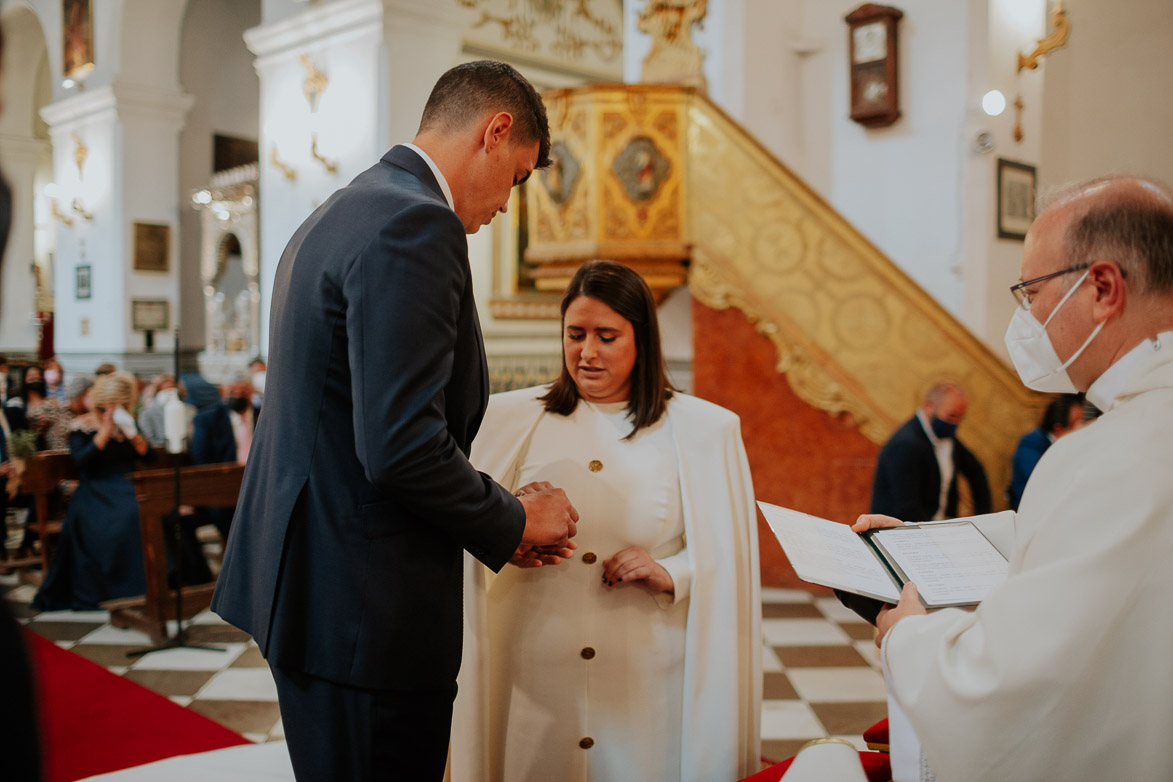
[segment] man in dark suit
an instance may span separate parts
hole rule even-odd
[[[952,383],[939,383],[930,390],[918,412],[897,430],[880,450],[874,477],[870,513],[879,513],[910,521],[923,521],[956,517],[958,510],[958,476],[964,476],[970,487],[976,514],[988,513],[992,510],[991,495],[987,478],[981,463],[954,434],[964,417],[969,403],[961,387]]]
[[[273,291],[264,414],[255,433],[212,609],[253,635],[274,674],[291,758],[299,780],[439,779],[443,774],[461,651],[463,550],[496,571],[525,546],[553,545],[566,553],[578,517],[562,491],[550,488],[516,497],[471,466],[467,456],[487,404],[488,374],[473,292],[465,237],[506,209],[511,189],[548,162],[549,132],[542,100],[522,75],[503,63],[476,62],[450,69],[433,88],[413,145],[398,146],[319,207],[294,234],[278,266]]]
[[[960,474],[967,479],[972,493],[975,513],[989,513],[992,509],[991,495],[984,469],[976,457],[956,438],[955,433],[969,406],[962,387],[954,383],[937,383],[928,393],[914,416],[895,431],[882,448],[877,461],[869,512],[887,515],[906,521],[925,521],[956,517],[959,497],[956,477]],[[834,592],[843,604],[874,625],[884,602],[839,590]]]

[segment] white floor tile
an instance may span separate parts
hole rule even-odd
[[[832,621],[841,622],[863,622],[860,616],[846,607],[836,597],[819,597],[814,599],[814,603],[825,616]]]
[[[109,621],[109,616],[108,612],[102,610],[86,611],[55,611],[43,612],[34,617],[33,622],[46,621],[60,622],[62,621],[95,622],[104,623]]]
[[[177,704],[181,706],[186,707],[190,704],[193,699],[192,696],[169,696],[170,700]]]
[[[250,741],[257,744],[264,743],[267,741],[267,734],[261,733],[244,733],[243,736]]]
[[[779,673],[784,671],[784,668],[773,649],[767,645],[762,649],[762,666],[763,672],[772,673]]]
[[[37,587],[29,584],[21,584],[8,591],[5,595],[5,599],[15,602],[27,604],[31,603],[37,591]]]
[[[826,667],[824,668],[791,668],[787,670],[788,678],[803,701],[818,703],[827,702],[855,702],[886,701],[886,691],[881,673],[869,667]]]
[[[146,655],[131,666],[136,670],[172,670],[195,671],[218,671],[230,665],[242,652],[245,647],[243,643],[217,645],[222,650],[176,648],[163,650]]]
[[[807,739],[826,735],[826,732],[810,707],[804,702],[791,700],[763,701],[761,716],[761,737],[766,740],[775,739]]]
[[[283,721],[279,719],[275,726],[269,731],[269,739],[282,739],[285,737],[283,725]]]
[[[110,672],[120,676],[124,675],[129,669],[129,666],[108,666],[107,669]]]
[[[59,647],[67,650],[72,648],[76,643],[75,641],[55,641],[54,643]]]
[[[878,649],[873,641],[868,640],[866,641],[856,641],[852,644],[857,651],[874,667],[879,669],[880,663],[880,654]]]
[[[788,619],[763,619],[762,624],[763,637],[770,646],[825,645],[846,645],[850,643],[850,637],[836,625],[823,619],[805,618],[792,618]]]
[[[138,630],[117,628],[107,624],[97,629],[83,637],[79,643],[94,644],[121,644],[148,647],[154,644],[148,635]],[[38,619],[48,615],[41,614]]]
[[[209,610],[205,610],[193,617],[190,621],[191,624],[198,625],[228,625],[221,617]]]
[[[246,668],[242,667],[224,670],[212,677],[198,693],[199,699],[255,701],[277,701],[277,692],[271,672],[268,668]]]
[[[812,599],[812,595],[804,590],[790,589],[784,589],[769,587],[762,587],[762,603],[810,603]]]

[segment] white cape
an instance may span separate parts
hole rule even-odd
[[[740,779],[760,768],[761,635],[757,526],[752,483],[737,416],[723,408],[691,396],[676,393],[667,406],[677,450],[687,546],[693,575],[687,617],[681,747],[682,779],[703,782]],[[453,720],[449,774],[454,782],[480,782],[489,766],[488,727],[490,718],[485,588],[492,574],[472,557],[465,555],[465,629],[463,659]],[[547,389],[540,387],[493,395],[472,452],[472,463],[511,490],[515,490],[519,466],[534,430],[545,411],[538,399]]]

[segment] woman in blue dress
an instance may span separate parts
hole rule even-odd
[[[139,462],[154,462],[154,455],[144,437],[137,430],[131,411],[136,397],[137,384],[133,376],[125,371],[99,377],[89,393],[93,409],[73,420],[69,434],[69,448],[80,473],[79,483],[70,501],[54,558],[43,584],[32,605],[39,610],[96,609],[102,601],[145,594],[145,578],[137,502],[133,485],[127,476]]]

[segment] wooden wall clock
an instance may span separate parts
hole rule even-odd
[[[857,8],[844,18],[849,27],[849,60],[851,108],[850,118],[868,127],[883,127],[891,125],[900,117],[898,75],[898,22],[903,16],[903,12],[893,7],[868,3]]]

